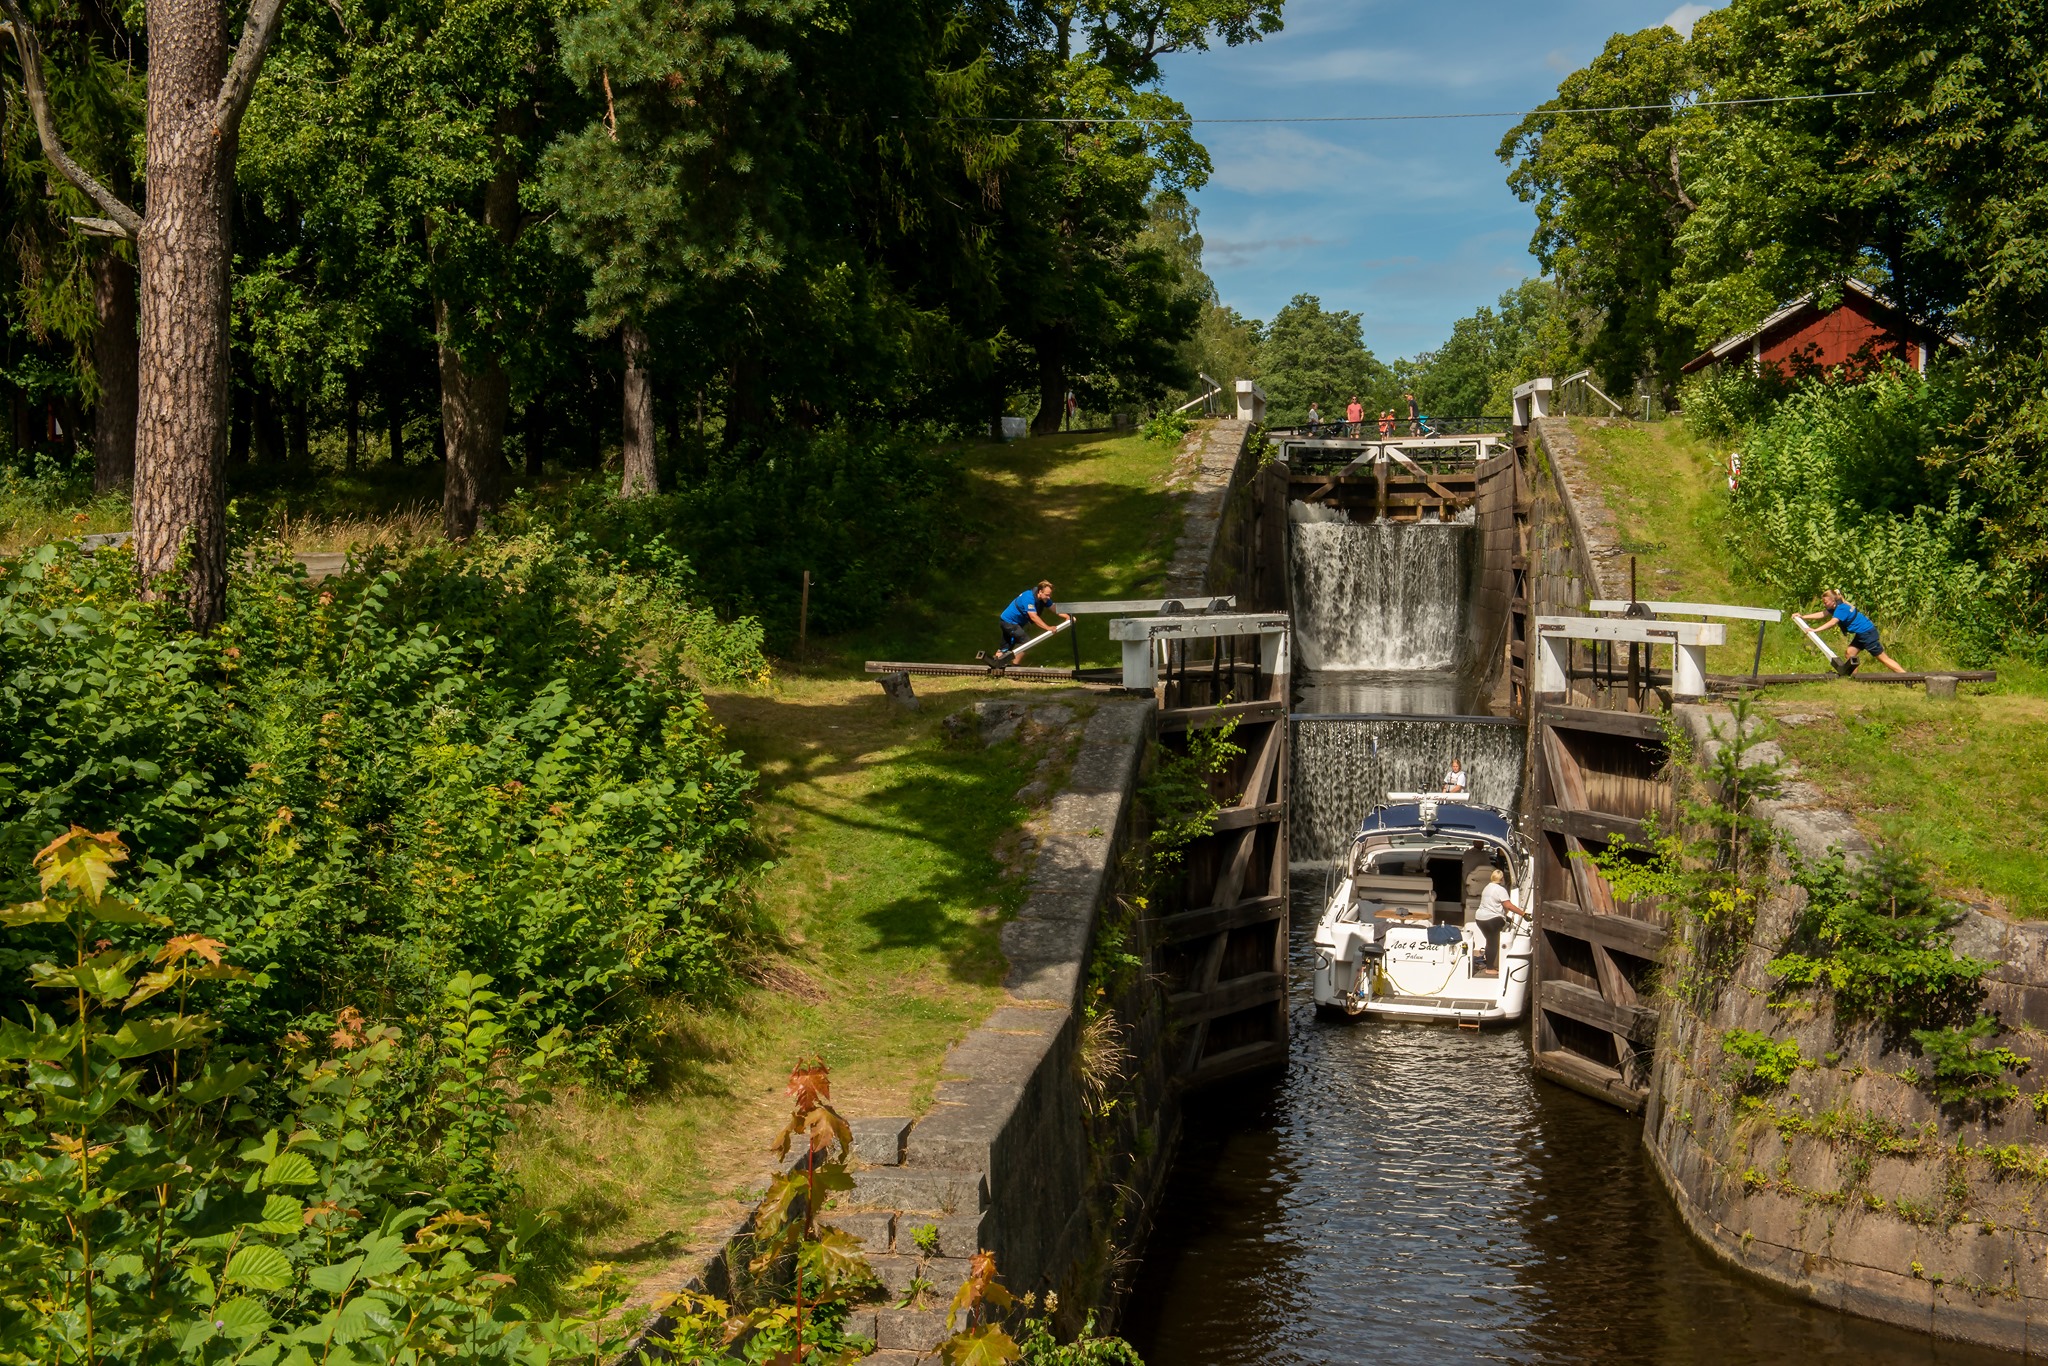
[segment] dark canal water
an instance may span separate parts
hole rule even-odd
[[[1464,1362],[1720,1364],[1838,1362],[1867,1366],[2011,1366],[2018,1358],[1948,1344],[1828,1312],[1724,1269],[1688,1239],[1641,1148],[1639,1121],[1531,1076],[1520,1030],[1475,1033],[1429,1026],[1322,1022],[1307,1005],[1295,1011],[1292,1057],[1285,1079],[1202,1097],[1189,1110],[1183,1143],[1121,1328],[1153,1366],[1290,1366],[1293,1362],[1440,1366]],[[1295,1000],[1307,1001],[1307,947],[1317,908],[1299,896],[1294,911]]]

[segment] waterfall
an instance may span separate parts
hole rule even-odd
[[[1475,528],[1469,522],[1353,523],[1341,510],[1303,502],[1290,503],[1290,558],[1298,660],[1309,671],[1396,671],[1451,670],[1459,666],[1473,568]]]
[[[1298,863],[1336,859],[1364,816],[1391,791],[1436,791],[1454,756],[1463,762],[1474,801],[1514,811],[1521,786],[1524,734],[1519,726],[1468,720],[1418,718],[1362,720],[1297,719],[1292,724],[1292,757],[1290,859]]]

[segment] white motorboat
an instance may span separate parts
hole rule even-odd
[[[1534,886],[1534,861],[1521,848],[1507,813],[1456,794],[1389,793],[1387,802],[1366,817],[1338,869],[1339,879],[1315,934],[1314,995],[1319,1010],[1353,1016],[1450,1021],[1468,1025],[1518,1020],[1527,1006],[1533,938],[1527,890]],[[1489,936],[1476,914],[1481,890],[1496,867],[1503,873],[1512,909],[1499,922],[1492,968],[1484,966]]]

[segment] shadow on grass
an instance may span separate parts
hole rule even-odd
[[[1029,759],[1013,741],[987,749],[946,745],[927,719],[905,723],[877,696],[808,704],[752,697],[735,705],[745,715],[728,723],[751,762],[762,764],[762,805],[789,813],[798,827],[793,835],[763,834],[772,856],[785,862],[815,860],[828,885],[809,913],[818,925],[813,942],[835,941],[859,954],[930,951],[957,982],[986,986],[1000,979],[1002,964],[994,925],[1021,900],[1021,885],[1006,875],[996,853],[998,844],[1020,824],[1024,813],[1014,795],[1029,777]],[[856,926],[865,933],[834,934],[835,926]],[[949,694],[948,704],[972,700]]]
[[[1070,438],[1023,443],[991,453],[968,474],[968,492],[960,509],[959,536],[966,553],[945,573],[935,573],[920,591],[879,611],[875,625],[818,642],[819,650],[846,664],[869,658],[969,662],[977,649],[991,649],[1000,643],[996,616],[1011,599],[1043,577],[1053,580],[1060,596],[1076,600],[1130,596],[1162,583],[1182,518],[1178,501],[1161,483],[1100,481],[1047,484],[1059,472],[1104,458],[1098,439]],[[1115,658],[1102,621],[1083,622],[1081,638],[1084,662],[1096,663]],[[1072,664],[1071,646],[1061,640],[1042,648],[1058,653],[1049,664]]]

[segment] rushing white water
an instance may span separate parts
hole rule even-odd
[[[1476,531],[1470,523],[1353,523],[1340,510],[1302,502],[1290,503],[1290,558],[1298,660],[1307,671],[1390,671],[1449,670],[1460,665]]]
[[[1474,801],[1512,811],[1516,808],[1521,781],[1524,734],[1519,726],[1467,720],[1408,719],[1296,719],[1292,724],[1292,756],[1290,860],[1315,863],[1339,857],[1363,817],[1390,792],[1438,790],[1454,756],[1462,762]]]

